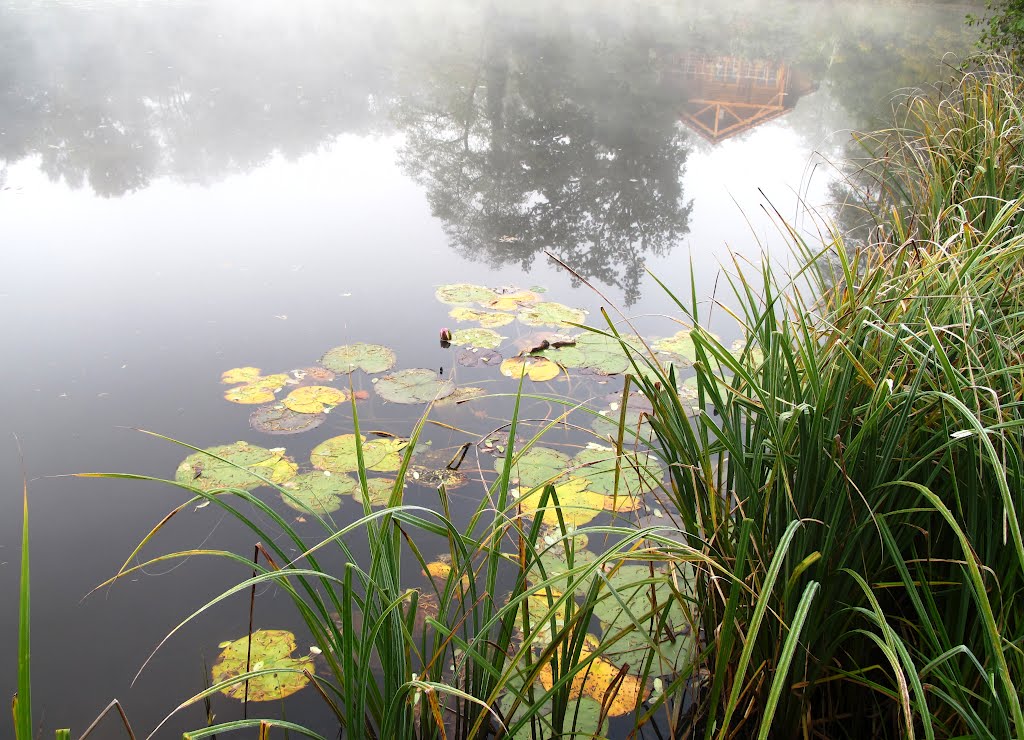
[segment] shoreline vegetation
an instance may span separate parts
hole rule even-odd
[[[200,555],[231,559],[249,576],[183,620],[184,624],[231,596],[271,582],[292,599],[319,659],[270,664],[246,658],[238,670],[181,703],[175,713],[234,686],[248,699],[271,678],[298,676],[322,697],[346,738],[627,737],[630,733],[679,738],[1024,738],[1024,608],[1024,545],[1020,514],[1024,452],[1024,239],[1021,204],[1024,83],[1008,62],[989,56],[942,88],[903,100],[894,128],[859,138],[865,161],[851,160],[845,211],[812,242],[791,228],[787,232],[801,269],[783,276],[769,264],[737,264],[726,275],[745,340],[737,352],[701,326],[698,291],[674,298],[693,344],[696,404],[679,392],[676,373],[611,320],[595,330],[618,338],[632,365],[623,398],[635,387],[647,398],[653,453],[670,472],[660,491],[665,517],[574,526],[572,489],[558,484],[518,492],[516,466],[545,433],[506,451],[496,479],[466,528],[456,526],[443,484],[435,509],[402,504],[402,484],[426,418],[419,421],[401,458],[388,508],[372,509],[355,400],[351,399],[364,517],[343,527],[312,509],[307,517],[323,528],[315,547],[271,506],[245,489],[205,489],[171,480],[189,499],[178,508],[210,503],[248,527],[261,546],[256,555],[211,550],[170,553],[136,566],[134,552],[112,581],[155,562]],[[240,729],[320,737],[296,719],[246,718],[201,728],[186,736],[199,739]],[[18,740],[30,738],[26,499],[21,688],[15,714]],[[613,479],[636,473],[622,460],[639,440],[622,406]],[[409,558],[433,576],[433,594],[408,587]],[[515,398],[507,439],[516,440],[520,397]],[[430,561],[440,542],[447,554],[442,568]],[[162,522],[140,541],[140,549],[159,533]],[[356,557],[357,538],[371,557]]]

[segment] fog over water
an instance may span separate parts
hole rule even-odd
[[[699,294],[709,308],[727,251],[755,259],[766,249],[785,263],[785,249],[766,209],[813,229],[801,202],[827,215],[838,163],[849,150],[850,131],[884,125],[895,93],[942,79],[974,42],[962,21],[969,4],[606,1],[512,3],[424,0],[396,3],[316,0],[249,2],[0,2],[0,346],[0,595],[0,667],[14,667],[21,471],[14,433],[23,447],[32,509],[35,704],[46,730],[71,725],[78,733],[116,696],[144,734],[201,683],[221,641],[245,632],[247,601],[231,599],[162,649],[133,687],[132,677],[159,640],[189,612],[246,574],[225,563],[193,559],[83,597],[120,567],[144,533],[182,498],[167,487],[52,476],[97,469],[171,477],[185,452],[128,428],[152,429],[203,447],[250,437],[248,411],[223,402],[220,373],[238,365],[285,369],[311,364],[328,348],[353,340],[394,346],[404,367],[451,368],[435,337],[447,314],[433,297],[437,285],[454,282],[546,287],[552,299],[596,312],[606,301],[544,256],[554,254],[631,315],[671,313],[672,305],[645,270],[688,292],[691,266]],[[155,552],[201,545],[252,549],[247,534],[208,510],[185,512]],[[404,434],[419,412],[369,402],[367,420]],[[299,694],[288,710],[326,734],[335,732],[316,697]],[[286,600],[269,591],[258,601],[262,620],[296,627]],[[172,720],[162,732],[170,737],[204,722],[199,709]],[[15,672],[1,670],[0,697],[13,694]],[[218,697],[218,719],[233,717],[238,706]],[[348,432],[345,419],[332,417],[325,427]]]

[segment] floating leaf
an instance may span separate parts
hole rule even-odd
[[[614,449],[610,448],[590,449],[581,450],[573,459],[571,463],[579,468],[578,473],[591,481],[591,489],[607,496],[617,495],[625,499],[622,504],[616,503],[614,507],[616,511],[633,510],[639,505],[638,499],[635,504],[630,504],[631,497],[650,491],[659,486],[664,477],[664,469],[656,458],[650,453],[625,452],[617,457]],[[619,465],[619,479],[617,492],[615,486],[616,461]],[[626,510],[620,506],[630,506]]]
[[[567,527],[576,528],[590,521],[604,510],[605,496],[589,490],[589,482],[586,478],[570,477],[566,482],[555,486],[555,496],[549,496],[541,507],[544,489],[540,488],[519,498],[518,503],[523,515],[534,519],[539,511],[544,524],[557,527],[559,522],[558,512],[560,508],[562,519]]]
[[[481,301],[479,302],[491,309],[501,311],[511,311],[530,306],[540,300],[540,296],[536,293],[531,291],[518,291],[501,295],[489,301]]]
[[[367,478],[367,491],[369,495],[369,500],[370,506],[385,506],[389,503],[395,484],[395,480],[386,478],[376,478]],[[357,483],[352,493],[353,498],[362,505],[363,497],[362,486]]]
[[[314,467],[336,473],[355,472],[359,468],[357,456],[356,439],[355,434],[345,434],[328,439],[313,449],[310,458]],[[388,472],[397,471],[401,465],[401,452],[408,443],[404,440],[397,438],[382,438],[367,441],[365,437],[361,437],[363,457],[365,469],[369,471]]]
[[[425,403],[451,395],[456,387],[452,381],[440,378],[435,371],[426,369],[407,369],[382,377],[374,386],[376,392],[381,398],[395,403],[410,404]]]
[[[556,480],[562,477],[571,465],[569,457],[560,451],[540,446],[532,446],[513,464],[511,473],[513,482],[517,481],[520,487],[528,490]],[[500,458],[495,461],[494,468],[499,473],[503,470],[504,459]],[[502,438],[502,445],[507,442],[506,438]]]
[[[457,356],[457,361],[459,365],[467,367],[500,366],[502,359],[502,355],[494,350],[486,349],[479,349],[477,350],[460,350]]]
[[[351,373],[358,368],[369,374],[384,372],[391,369],[396,364],[396,355],[391,349],[381,345],[360,343],[339,346],[327,351],[320,361],[328,369],[338,373]]]
[[[506,313],[494,312],[468,308],[464,307],[457,307],[449,310],[449,316],[456,320],[461,322],[472,321],[478,322],[483,327],[495,328],[509,324],[515,319],[514,315]]]
[[[535,740],[539,738],[607,738],[608,718],[601,722],[601,703],[587,696],[579,698],[571,698],[565,705],[565,710],[560,722],[555,714],[554,702],[551,697],[543,700],[531,719],[516,731],[506,736],[511,740]],[[499,704],[509,728],[535,705],[531,698],[538,699],[544,694],[539,679],[534,681],[535,687],[531,692],[525,685],[526,676],[520,671],[511,671],[507,669],[505,674],[510,676]]]
[[[322,516],[340,509],[342,496],[353,495],[359,483],[351,476],[346,474],[328,475],[318,471],[297,476],[282,486],[287,491],[280,494],[285,504],[301,513],[311,512]]]
[[[289,376],[282,374],[258,377],[243,385],[236,386],[225,391],[224,398],[230,402],[242,404],[260,404],[272,401],[275,397],[275,393],[287,384]]]
[[[640,394],[631,392],[627,401],[625,416],[625,427],[623,439],[628,443],[637,439],[646,440],[651,440],[654,435],[653,429],[647,420],[647,416],[653,411],[649,401]],[[591,427],[596,433],[614,442],[618,439],[621,410],[619,404],[622,394],[613,394],[606,397],[609,401],[609,407],[601,411],[599,416],[594,417]]]
[[[327,415],[321,414],[299,413],[291,410],[280,404],[260,406],[250,414],[249,423],[252,428],[265,433],[278,435],[302,433],[317,427],[325,421]]]
[[[229,445],[215,446],[188,456],[179,466],[175,475],[176,481],[191,485],[205,491],[221,488],[233,488],[250,489],[266,484],[257,475],[267,478],[276,483],[283,483],[294,475],[294,468],[289,472],[289,467],[294,465],[284,454],[283,450],[271,450],[241,441]],[[224,458],[226,462],[216,457]]]
[[[413,480],[420,485],[435,488],[444,485],[447,490],[452,490],[460,487],[468,482],[467,477],[458,471],[447,467],[456,461],[461,452],[458,448],[452,448],[436,450],[424,447],[416,450],[413,456],[410,467]]]
[[[692,364],[696,359],[696,348],[690,335],[691,329],[684,329],[669,337],[655,340],[651,346],[658,352],[675,355],[684,359]]]
[[[748,343],[748,340],[740,338],[731,343],[730,352],[735,358],[742,358],[745,352],[748,360],[752,365],[757,366],[763,364],[764,358],[763,351],[757,346]]]
[[[455,331],[452,336],[451,343],[460,346],[475,347],[489,349],[494,349],[501,345],[504,337],[492,329],[482,328],[471,328],[469,329],[460,329]]]
[[[626,372],[631,366],[627,355],[617,339],[596,333],[586,333],[576,338],[574,345],[543,350],[542,355],[566,367],[587,369],[597,374],[610,375]],[[622,337],[628,343],[636,337]]]
[[[451,407],[480,396],[486,395],[487,391],[483,388],[477,387],[468,386],[458,388],[454,393],[434,403],[435,408]]]
[[[549,381],[556,377],[562,372],[558,364],[543,357],[522,356],[507,359],[501,363],[500,368],[501,373],[509,377],[518,378],[525,374],[531,381]]]
[[[293,390],[283,399],[284,406],[293,411],[306,414],[315,414],[323,412],[326,407],[333,407],[345,401],[347,397],[343,391],[331,387],[314,385],[300,387]]]
[[[582,323],[586,316],[584,310],[572,308],[556,302],[541,302],[520,311],[517,317],[522,323],[533,326],[558,326],[570,323]]]
[[[247,692],[245,680],[220,690],[226,696],[241,701],[269,701],[282,699],[302,689],[309,681],[303,671],[315,672],[312,657],[295,658],[291,657],[296,648],[295,634],[284,630],[259,630],[251,635],[251,648],[248,634],[236,640],[219,644],[223,649],[212,668],[212,682],[217,683],[244,675],[248,664],[251,670],[279,670],[279,672],[257,676],[249,679]]]
[[[582,670],[573,676],[569,697],[576,698],[585,695],[601,703],[609,717],[622,716],[635,710],[639,704],[648,695],[648,690],[644,683],[634,676],[628,675],[620,676],[619,670],[615,665],[601,657],[597,657],[590,664],[588,669]],[[587,659],[598,649],[599,642],[595,636],[587,635],[580,653],[580,661]],[[549,663],[544,665],[539,673],[540,683],[549,691],[553,685],[552,669]]]
[[[653,569],[650,565],[622,565],[608,578],[618,597],[608,592],[595,604],[594,615],[600,620],[605,639],[623,633],[604,657],[614,665],[642,666],[653,643],[658,647],[651,669],[653,675],[666,675],[682,669],[692,657],[694,645],[691,627],[682,598],[672,587],[669,574],[656,564]],[[684,573],[677,588],[683,595],[687,592],[690,578]],[[634,618],[642,629],[635,629]],[[629,611],[623,609],[622,602]]]
[[[275,400],[275,390],[258,384],[248,384],[234,387],[228,390],[224,394],[224,398],[232,403],[245,404],[263,404]]]
[[[245,367],[233,368],[222,373],[221,382],[227,384],[248,383],[262,376],[260,368],[252,367]]]
[[[489,288],[479,285],[464,283],[443,285],[436,289],[435,296],[440,302],[451,305],[467,303],[486,303],[497,298],[496,293]]]
[[[298,380],[314,383],[324,383],[333,381],[336,377],[335,373],[325,368],[318,366],[312,366],[293,370],[291,374]]]

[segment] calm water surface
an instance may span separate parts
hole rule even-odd
[[[545,249],[559,256],[631,316],[671,313],[671,305],[643,268],[686,292],[691,263],[701,298],[716,296],[718,267],[731,250],[755,258],[765,247],[785,262],[781,241],[761,208],[768,203],[806,227],[799,202],[826,209],[850,129],[871,128],[884,118],[893,92],[944,76],[940,56],[969,49],[963,6],[942,4],[577,2],[559,3],[435,2],[303,2],[0,2],[0,347],[0,697],[13,694],[21,471],[13,432],[23,447],[32,508],[35,703],[43,725],[83,728],[112,697],[122,699],[138,729],[147,732],[184,697],[201,688],[218,642],[245,634],[247,603],[233,599],[178,635],[131,686],[133,675],[162,636],[194,608],[245,574],[235,566],[206,560],[159,568],[87,597],[89,590],[115,572],[150,526],[183,499],[171,487],[59,477],[78,471],[105,470],[171,476],[185,452],[129,429],[140,426],[205,447],[245,438],[268,447],[283,441],[299,460],[321,439],[352,430],[340,408],[316,433],[272,439],[247,428],[248,407],[225,403],[219,374],[232,366],[255,365],[273,373],[314,363],[327,348],[356,340],[394,346],[402,367],[440,368],[463,383],[489,374],[457,367],[436,340],[448,310],[434,299],[435,286],[450,282],[546,287],[550,298],[595,312],[605,301],[544,257]],[[203,544],[247,552],[252,538],[207,508],[181,516],[153,552]],[[363,426],[407,434],[419,409],[382,404],[370,394]],[[507,408],[493,404],[444,412],[440,419],[480,435],[498,425]],[[258,600],[259,623],[298,629],[289,605],[270,590]],[[331,724],[311,691],[289,703],[289,714],[330,734]],[[622,387],[615,379],[546,386],[543,392],[600,395]],[[167,724],[166,737],[203,723],[195,710]],[[466,437],[434,430],[435,445],[460,444]],[[238,704],[216,700],[219,720],[238,715]],[[667,335],[676,328],[642,317],[643,325]],[[474,506],[480,490],[459,492]]]

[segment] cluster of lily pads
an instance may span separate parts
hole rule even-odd
[[[620,343],[642,346],[639,336],[612,337],[578,330],[587,312],[542,298],[542,290],[495,289],[463,282],[439,287],[435,293],[455,322],[477,324],[449,332],[460,366],[472,368],[497,367],[503,376],[543,383],[573,372],[599,377],[617,375],[633,369]],[[457,387],[454,381],[422,367],[396,370],[397,354],[386,346],[359,342],[326,350],[317,365],[270,375],[255,367],[236,367],[222,374],[227,402],[257,406],[248,419],[253,429],[271,435],[304,433],[319,426],[337,405],[369,398],[369,392],[331,384],[358,371],[370,377],[373,393],[385,403],[452,405],[484,394],[482,387]],[[550,542],[580,544],[575,553],[576,564],[595,558],[575,530],[602,514],[619,515],[645,507],[644,495],[661,485],[665,470],[650,453],[639,451],[618,454],[614,448],[591,443],[572,456],[551,447],[534,446],[516,459],[511,482],[517,515],[529,520],[541,519]],[[363,503],[355,434],[341,434],[315,445],[304,469],[281,447],[268,448],[242,441],[216,446],[188,456],[178,467],[176,479],[206,491],[224,488],[252,489],[270,482],[278,487],[283,503],[303,515],[327,516],[338,510],[347,497]],[[635,678],[618,676],[621,664],[637,665],[636,652],[650,648],[640,634],[617,641],[615,653],[596,659],[587,679],[571,689],[579,711],[598,718],[601,698],[611,680],[618,680],[622,711],[613,703],[611,716],[635,707],[637,694],[649,690]],[[399,471],[407,439],[381,434],[373,439],[359,438],[370,506],[388,505],[405,484],[388,475]],[[312,668],[312,658],[292,658],[294,635],[277,629],[255,633],[248,665]],[[432,450],[427,444],[415,452],[408,474],[421,484],[454,488],[466,481],[446,450]],[[623,415],[621,393],[606,396],[607,406],[592,424],[596,434],[614,439],[621,417],[644,437],[643,415],[650,408],[641,394],[628,395]],[[653,569],[646,575],[633,571],[643,566],[621,566],[612,576],[614,586],[629,599],[636,597],[636,613],[649,613],[652,594],[664,595],[665,580],[652,592]],[[660,361],[682,368],[693,363],[696,348],[685,329],[671,337],[648,340]],[[306,677],[293,671],[250,686],[248,700],[275,699],[301,688]],[[221,645],[224,650],[214,670],[215,681],[243,673],[238,644],[249,642],[245,637]],[[606,636],[631,626],[621,622],[622,608],[611,598],[596,614]],[[549,546],[544,575],[555,578],[566,569],[565,553]],[[426,567],[430,577],[446,579],[452,566],[439,559]],[[670,614],[667,634],[686,636],[683,614]],[[512,339],[496,331],[515,322],[529,329]],[[504,445],[489,437],[477,444],[482,450],[504,452]],[[667,652],[692,649],[689,639],[682,639]],[[645,589],[630,590],[637,581],[648,581]],[[239,699],[237,685],[223,692]],[[544,497],[547,484],[554,485],[554,496]]]

